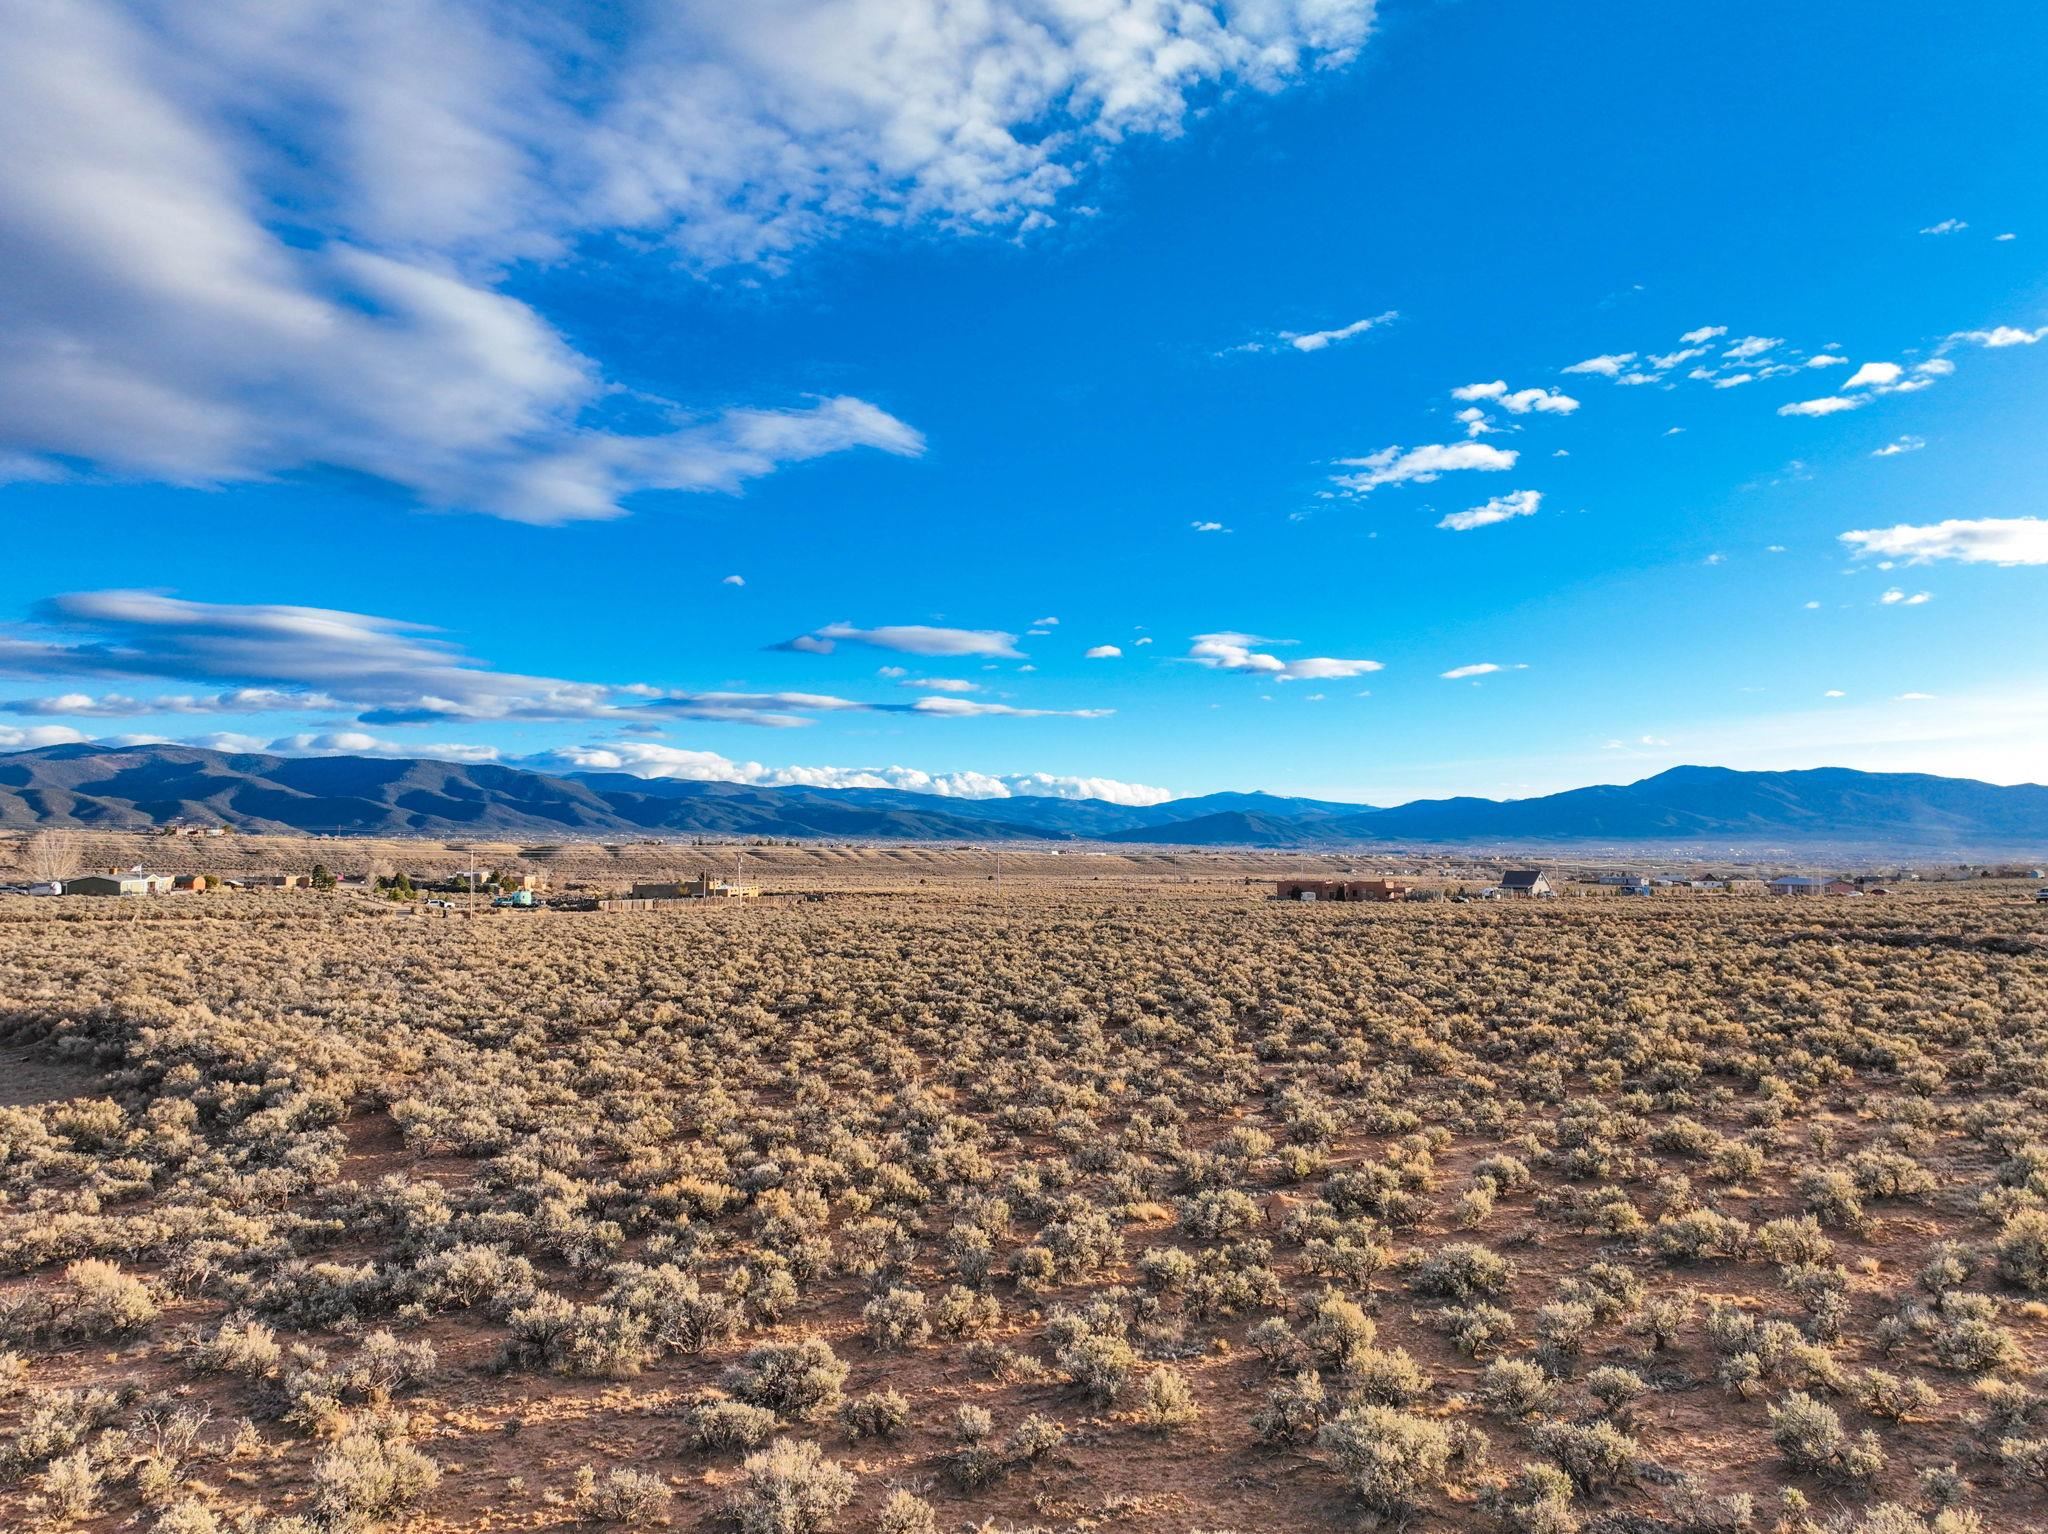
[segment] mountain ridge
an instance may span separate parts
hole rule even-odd
[[[1142,806],[1025,796],[976,800],[882,788],[827,789],[633,777],[618,773],[550,774],[512,766],[379,757],[290,757],[170,745],[115,747],[75,744],[0,754],[0,829],[58,826],[140,830],[178,819],[226,821],[248,831],[369,836],[534,835],[603,838],[675,834],[917,841],[1096,841],[1110,844],[1220,846],[1679,844],[1884,846],[1916,851],[2048,848],[2048,787],[1836,768],[1767,772],[1685,765],[1627,784],[1594,785],[1515,801],[1457,797],[1378,807],[1253,792],[1224,792]]]

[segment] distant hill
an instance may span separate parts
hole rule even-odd
[[[1334,834],[1382,839],[1528,841],[1832,841],[1908,846],[2041,846],[2048,843],[2048,788],[2031,785],[2001,787],[1976,781],[1915,774],[1875,774],[1833,767],[1789,772],[1748,772],[1686,765],[1625,786],[1588,787],[1536,798],[1502,802],[1473,799],[1427,801],[1341,818],[1326,826]]]
[[[2041,855],[2048,846],[2048,787],[1829,768],[1779,773],[1682,766],[1632,784],[1590,787],[1523,800],[1443,799],[1379,808],[1254,793],[1221,793],[1144,806],[1030,797],[973,800],[884,789],[771,788],[607,774],[550,775],[511,767],[363,757],[294,758],[166,745],[109,748],[81,743],[0,755],[0,827],[74,826],[142,830],[178,818],[225,821],[246,831],[387,836],[498,835],[607,838],[675,834],[908,841],[1089,840],[1131,844],[1256,847],[1367,845],[1495,846],[1685,844],[1708,848],[1827,846]]]

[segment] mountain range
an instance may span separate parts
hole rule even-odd
[[[179,819],[226,822],[248,832],[437,837],[473,835],[607,839],[671,835],[931,841],[1066,841],[1216,847],[1686,844],[1716,851],[1796,845],[2013,853],[2048,849],[2048,787],[1832,768],[1770,773],[1685,765],[1642,780],[1503,802],[1466,796],[1380,807],[1253,793],[1220,793],[1145,806],[1035,797],[970,800],[879,788],[825,789],[642,778],[620,773],[548,774],[507,766],[348,756],[297,758],[169,745],[118,747],[72,744],[0,755],[0,827],[144,829]]]

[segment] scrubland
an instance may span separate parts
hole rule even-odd
[[[2030,905],[1969,892],[1828,903],[1714,897],[1424,906],[1282,906],[1238,885],[1005,888],[963,878],[868,900],[427,921],[340,898],[0,902],[0,1516],[0,1527],[260,1534],[653,1527],[787,1534],[996,1530],[1262,1531],[1361,1528],[1944,1534],[2048,1528],[2048,918]]]

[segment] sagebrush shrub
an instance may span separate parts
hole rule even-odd
[[[832,1528],[855,1494],[855,1477],[835,1461],[825,1458],[816,1442],[782,1439],[744,1461],[740,1479],[727,1507],[741,1534],[819,1534]]]
[[[1448,1473],[1453,1451],[1452,1435],[1441,1423],[1390,1407],[1370,1406],[1347,1409],[1323,1425],[1317,1440],[1330,1454],[1354,1492],[1374,1511],[1397,1513],[1419,1494],[1441,1484]]]
[[[726,1371],[724,1387],[740,1400],[794,1419],[809,1420],[830,1412],[838,1403],[849,1367],[836,1357],[828,1341],[812,1335],[793,1345],[765,1345],[749,1350],[739,1362]]]
[[[312,1508],[327,1528],[344,1531],[363,1529],[409,1510],[440,1482],[439,1467],[409,1442],[408,1425],[401,1417],[380,1416],[349,1427],[314,1464]]]

